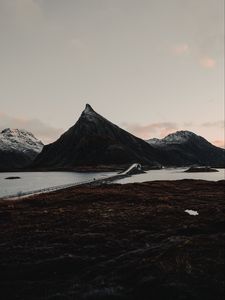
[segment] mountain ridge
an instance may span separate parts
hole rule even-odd
[[[190,164],[209,165],[223,167],[225,166],[225,149],[216,146],[211,143],[201,136],[189,131],[185,130],[181,130],[170,134],[165,137],[161,139],[151,139],[146,141],[156,149],[160,151],[164,151],[166,157],[167,157],[171,164],[175,164],[177,163],[181,164],[185,164],[185,161],[189,161]]]
[[[149,143],[149,144],[153,144],[172,143],[174,144],[179,143],[183,143],[187,142],[191,139],[195,138],[199,138],[204,140],[214,146],[216,146],[212,144],[204,138],[203,137],[192,132],[187,130],[181,130],[169,134],[163,138],[161,139],[157,138],[153,138],[145,141]]]
[[[108,169],[124,168],[131,164],[140,163],[148,168],[164,166],[174,167],[196,165],[204,165],[216,167],[225,167],[225,149],[220,148],[213,145],[202,137],[192,132],[185,130],[174,132],[161,139],[156,138],[145,141],[135,136],[108,120],[98,113],[87,103],[85,108],[77,121],[54,142],[44,146],[40,141],[35,138],[33,134],[25,130],[11,129],[4,129],[0,134],[0,170],[23,168],[31,170],[71,170],[75,169],[86,170],[100,170],[102,167]]]

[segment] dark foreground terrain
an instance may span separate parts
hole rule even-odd
[[[49,300],[110,299],[143,300],[147,299],[218,300],[224,299],[225,222],[224,181],[214,182],[183,180],[182,181],[138,183],[139,184],[73,187],[69,189],[41,195],[18,201],[0,201],[0,299],[9,300],[19,299],[24,300],[42,299]],[[192,216],[184,212],[187,208],[198,211],[199,216]]]

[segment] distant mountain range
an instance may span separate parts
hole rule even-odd
[[[33,134],[25,130],[11,129],[8,128],[3,130],[0,134],[0,171],[8,171],[26,167],[31,164],[31,163],[35,158],[41,151],[43,147],[43,143],[34,137]]]
[[[115,125],[93,110],[91,106],[87,104],[78,121],[55,142],[45,146],[30,133],[23,130],[14,130],[6,129],[0,135],[0,170],[10,169],[28,166],[33,170],[62,170],[99,168],[105,166],[111,167],[126,166],[133,163],[140,163],[148,167],[167,166],[207,165],[217,167],[225,167],[225,149],[214,146],[202,137],[188,131],[180,131],[173,133],[162,139],[152,139],[145,141],[131,134]]]

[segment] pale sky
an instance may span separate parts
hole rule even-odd
[[[29,129],[46,143],[53,141],[63,132],[76,122],[86,103],[90,103],[96,111],[123,128],[142,138],[162,137],[171,132],[183,129],[191,130],[218,145],[224,146],[224,0],[218,0],[7,0],[0,0],[0,129],[8,127]]]

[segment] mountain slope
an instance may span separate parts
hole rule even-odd
[[[157,152],[152,146],[115,125],[94,111],[91,106],[87,104],[79,119],[73,127],[72,127],[66,132],[55,142],[44,147],[42,152],[38,155],[33,164],[32,167],[37,168],[49,169],[72,168],[76,166],[111,165],[120,165],[138,162],[149,165],[155,165],[160,159]]]
[[[147,142],[162,154],[163,153],[164,161],[163,159],[163,164],[168,165],[173,165],[178,166],[194,164],[203,165],[208,165],[221,167],[225,167],[225,149],[220,148],[213,145],[206,140],[202,137],[197,135],[192,132],[188,131],[178,131],[171,134],[162,139],[151,139],[147,141]]]
[[[36,139],[33,134],[25,130],[13,129],[8,128],[3,130],[0,134],[0,171],[6,171],[24,167],[31,163],[37,155],[42,150],[43,146],[42,142]]]

